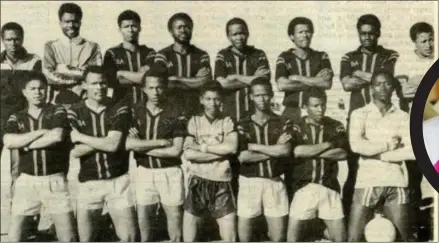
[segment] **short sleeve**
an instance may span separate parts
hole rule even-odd
[[[61,105],[57,106],[56,106],[53,112],[52,128],[69,128],[69,121],[67,116],[67,112],[65,108]]]
[[[259,69],[265,69],[269,71],[268,77],[266,78],[271,79],[271,74],[269,62],[267,57],[265,53],[266,52],[261,51],[261,52],[258,58],[258,65],[256,70]]]
[[[224,78],[228,76],[225,63],[225,58],[223,54],[220,52],[219,52],[216,57],[215,62],[215,66],[214,75],[215,79],[219,77],[223,77]]]
[[[146,59],[145,61],[147,66],[152,67],[154,64],[156,55],[156,51],[154,49],[150,49],[147,55],[146,54]]]
[[[321,58],[321,65],[322,69],[328,69],[332,70],[331,61],[330,63],[329,55],[325,52],[323,52]]]
[[[112,123],[111,123],[109,131],[118,131],[124,134],[126,134],[131,126],[132,119],[130,111],[128,107],[129,106],[122,106],[118,107],[113,116],[111,117]]]
[[[200,66],[203,68],[209,68],[207,69],[211,70],[210,61],[209,55],[207,53],[203,53],[200,57]]]
[[[335,144],[337,148],[341,148],[347,150],[349,147],[349,142],[347,136],[346,130],[343,124],[339,122],[335,122],[334,124],[333,131],[332,140]]]
[[[108,80],[109,78],[109,83],[110,87],[116,87],[118,83],[116,76],[117,70],[117,66],[114,60],[114,54],[111,50],[107,50],[104,56],[103,65],[103,67],[107,75]]]
[[[173,128],[173,136],[174,138],[179,137],[185,137],[187,134],[186,128],[187,126],[187,118],[184,116],[179,116],[174,119]]]
[[[236,132],[236,124],[231,117],[228,117],[224,118],[223,128],[224,134],[226,136],[231,133],[234,132]]]
[[[381,67],[389,71],[393,74],[394,74],[395,70],[395,66],[397,61],[399,57],[399,56],[398,52],[391,50],[393,51],[390,51],[389,55]]]
[[[79,122],[79,118],[77,113],[76,110],[72,109],[67,109],[67,118],[69,122],[69,125],[74,128],[80,131],[80,127],[81,127]]]
[[[20,133],[22,129],[20,127],[20,123],[17,116],[14,114],[10,116],[6,123],[5,129],[5,133]]]
[[[351,77],[353,72],[351,65],[351,60],[349,55],[347,54],[346,54],[341,58],[340,67],[340,79],[342,79],[346,77]]]
[[[276,68],[275,79],[277,80],[281,77],[288,77],[288,73],[286,61],[284,56],[281,54],[277,59],[276,64]]]
[[[238,134],[239,144],[238,142],[239,147],[239,151],[244,151],[248,149],[249,138],[250,134],[249,136],[248,126],[245,121],[239,121],[236,127]]]

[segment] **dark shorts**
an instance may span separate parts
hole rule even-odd
[[[235,198],[233,194],[231,182],[212,181],[195,176],[191,176],[189,180],[188,191],[184,203],[184,210],[198,217],[202,217],[206,214],[210,214],[214,218],[218,219],[236,211]]]

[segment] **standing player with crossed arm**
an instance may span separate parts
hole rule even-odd
[[[117,23],[123,39],[122,43],[107,50],[104,56],[104,61],[103,65],[109,74],[109,83],[113,93],[112,96],[115,101],[125,100],[129,104],[136,104],[143,101],[143,93],[141,89],[143,76],[153,66],[155,55],[155,50],[144,45],[140,45],[139,40],[139,35],[142,29],[141,26],[141,19],[137,12],[130,10],[125,10],[118,16]]]
[[[80,241],[96,241],[96,235],[99,225],[95,224],[101,216],[103,207],[106,205],[114,224],[117,235],[121,241],[134,241],[136,237],[136,218],[134,206],[134,199],[130,187],[130,180],[128,174],[128,151],[124,150],[124,142],[127,135],[131,121],[131,114],[129,108],[121,102],[114,104],[106,96],[107,83],[104,69],[99,66],[89,66],[86,71],[83,85],[87,93],[87,99],[73,105],[68,111],[68,115],[72,128],[70,136],[72,141],[75,145],[71,152],[72,156],[80,160],[77,213],[78,227]]]
[[[264,77],[270,80],[270,67],[266,55],[263,51],[252,46],[248,46],[247,42],[249,35],[249,30],[247,24],[243,19],[237,18],[233,18],[226,23],[226,33],[231,45],[224,49],[220,50],[216,57],[215,64],[215,78],[223,87],[227,93],[224,99],[224,114],[232,117],[237,120],[244,116],[246,116],[252,106],[249,100],[249,88],[252,81],[260,77]]]
[[[303,98],[307,91],[312,87],[324,89],[330,89],[332,85],[333,72],[331,66],[328,54],[324,52],[314,50],[310,48],[311,43],[314,32],[314,25],[310,19],[303,17],[297,17],[290,21],[287,31],[289,37],[295,45],[295,47],[281,53],[278,58],[276,64],[276,80],[279,90],[285,92],[285,96],[283,102],[285,108],[283,116],[290,119],[294,122],[300,121],[302,116],[301,111],[304,103]]]

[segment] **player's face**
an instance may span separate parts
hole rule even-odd
[[[146,83],[145,81],[144,91],[147,97],[148,101],[153,103],[156,104],[161,103],[159,102],[163,100],[163,95],[165,88],[165,86],[160,78],[156,77],[146,77]]]
[[[358,31],[359,33],[359,37],[361,45],[366,48],[372,48],[376,46],[377,46],[379,36],[379,32],[378,31],[374,26],[366,24],[363,24]]]
[[[220,113],[220,109],[222,105],[222,99],[221,95],[217,92],[213,91],[207,91],[201,96],[200,101],[200,102],[204,108],[204,112],[212,116],[216,116]]]
[[[230,43],[231,41],[232,46],[239,50],[243,49],[247,44],[248,37],[249,35],[248,31],[244,25],[240,24],[234,24],[228,27],[228,36]]]
[[[121,23],[120,27],[120,31],[123,37],[123,40],[129,42],[137,42],[139,38],[139,34],[141,30],[140,24],[137,22],[133,20],[123,20]]]
[[[311,27],[305,24],[299,24],[295,26],[295,27],[293,35],[290,36],[291,39],[295,44],[298,48],[308,48],[311,44],[311,42],[313,34],[311,31]]]
[[[37,106],[44,104],[46,96],[46,85],[42,82],[39,80],[33,80],[29,82],[28,82],[22,92],[24,96],[29,103],[30,104]]]
[[[3,35],[2,40],[3,43],[6,51],[9,55],[14,55],[17,53],[16,52],[20,50],[23,44],[23,36],[21,36],[19,32],[15,30],[6,30]]]
[[[394,89],[392,83],[392,78],[387,75],[377,75],[371,84],[373,91],[374,98],[384,103],[387,103],[391,101],[391,99],[392,93]]]
[[[418,34],[416,39],[415,42],[416,49],[418,53],[425,57],[430,57],[433,55],[434,49],[434,38],[432,33],[422,33]]]
[[[87,92],[87,97],[93,100],[97,101],[101,101],[105,98],[107,90],[107,83],[103,75],[95,73],[90,73],[86,76],[84,84],[84,88]]]
[[[325,113],[326,109],[326,104],[324,99],[315,97],[309,97],[308,103],[306,107],[307,109],[308,117],[318,122],[322,119]]]
[[[261,111],[266,111],[264,112],[270,111],[271,107],[270,106],[270,102],[272,98],[272,95],[267,86],[263,85],[255,85],[257,86],[253,86],[251,91],[250,98],[253,102],[255,106],[255,108]]]
[[[192,30],[193,26],[187,21],[182,19],[177,19],[173,22],[172,27],[171,31],[170,29],[171,34],[176,42],[179,43],[189,43],[192,37]]]
[[[65,36],[69,38],[74,38],[78,36],[79,34],[80,29],[81,25],[81,21],[77,15],[76,14],[68,13],[64,13],[62,17],[61,18],[60,25]]]

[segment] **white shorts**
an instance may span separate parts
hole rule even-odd
[[[300,220],[307,220],[312,219],[317,217],[321,219],[328,220],[335,220],[342,219],[344,216],[342,204],[340,194],[333,190],[319,184],[310,183],[297,191],[294,195],[290,208],[290,216]]]
[[[12,201],[12,215],[22,215],[33,216],[39,214],[41,210],[41,205],[45,207],[47,213],[52,214],[68,213],[72,211],[66,177],[63,173],[59,173],[46,176],[33,176],[22,173],[18,178],[16,182],[14,195]]]
[[[131,207],[135,205],[134,200],[130,186],[129,174],[125,174],[116,178],[104,180],[95,180],[79,183],[78,188],[77,201],[77,205],[78,209],[101,209],[105,206],[110,209],[123,209]]]
[[[152,205],[160,202],[164,205],[169,206],[179,206],[183,204],[184,200],[184,188],[183,173],[181,167],[158,168],[154,169],[150,169],[138,166],[135,185],[136,191],[136,200],[138,205]]]
[[[253,218],[259,216],[264,212],[264,215],[268,217],[280,217],[288,215],[288,197],[284,181],[280,177],[271,179],[263,178],[248,178],[243,176],[239,176],[239,188],[237,204],[237,216],[245,218]]]

